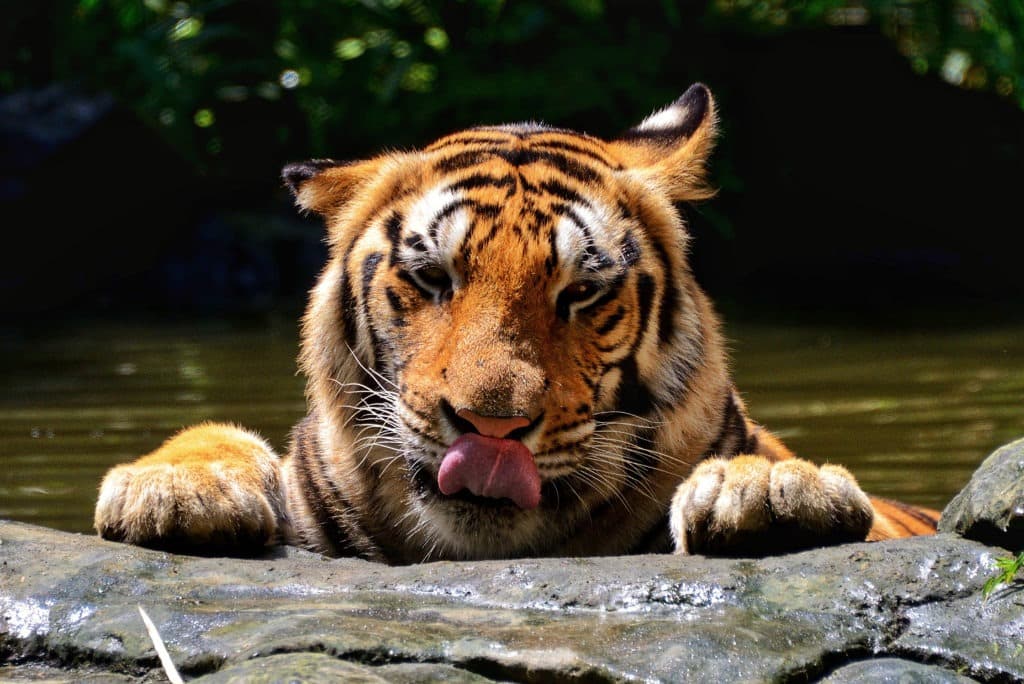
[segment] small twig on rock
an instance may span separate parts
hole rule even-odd
[[[183,680],[179,674],[173,662],[157,629],[144,609],[139,604],[138,609],[165,672],[169,680],[173,684],[184,684]]]

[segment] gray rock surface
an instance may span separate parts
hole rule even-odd
[[[897,658],[875,658],[843,666],[821,681],[827,684],[861,684],[867,682],[874,684],[961,684],[975,680],[933,665],[925,665]]]
[[[980,465],[965,488],[946,506],[940,521],[940,531],[956,533],[968,538],[1003,547],[1018,552],[1024,549],[1024,439],[1020,439],[997,450]]]
[[[142,604],[156,623],[181,674],[206,682],[278,681],[517,682],[734,681],[947,681],[1015,681],[1024,678],[1024,615],[1018,585],[1006,587],[984,602],[979,591],[1001,550],[950,535],[870,544],[854,544],[759,560],[658,556],[440,563],[395,568],[352,559],[333,560],[290,548],[259,559],[200,558],[157,552],[21,524],[0,522],[0,664],[0,679],[43,678],[52,681],[162,681],[162,671],[136,608]]]

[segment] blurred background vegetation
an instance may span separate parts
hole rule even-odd
[[[133,301],[172,306],[264,306],[280,297],[300,299],[322,258],[316,232],[292,223],[276,174],[283,162],[310,157],[353,158],[383,149],[424,144],[440,134],[475,124],[534,119],[611,136],[677,96],[694,80],[706,81],[719,98],[725,134],[714,166],[720,199],[688,211],[696,235],[697,272],[717,296],[741,302],[800,294],[810,307],[873,308],[903,298],[917,306],[1014,299],[1022,293],[1019,195],[1024,167],[1024,3],[1020,0],[712,0],[708,1],[536,0],[44,0],[5,3],[0,36],[0,128],[4,139],[2,209],[8,227],[31,225],[28,247],[9,254],[0,285],[6,307],[27,312],[64,305],[116,306]],[[84,110],[85,126],[69,125]]]

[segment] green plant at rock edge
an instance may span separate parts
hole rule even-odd
[[[1017,573],[1024,567],[1024,552],[1020,552],[1016,557],[1009,556],[995,559],[995,563],[998,570],[998,573],[988,578],[985,583],[982,590],[983,598],[987,600],[992,593],[1000,586],[1012,582]]]

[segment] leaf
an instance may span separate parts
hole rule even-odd
[[[1006,557],[997,558],[994,562],[999,572],[991,577],[987,579],[982,589],[983,599],[987,600],[998,586],[1011,583],[1016,575],[1024,565],[1024,552],[1022,552],[1015,557],[1010,556]]]

